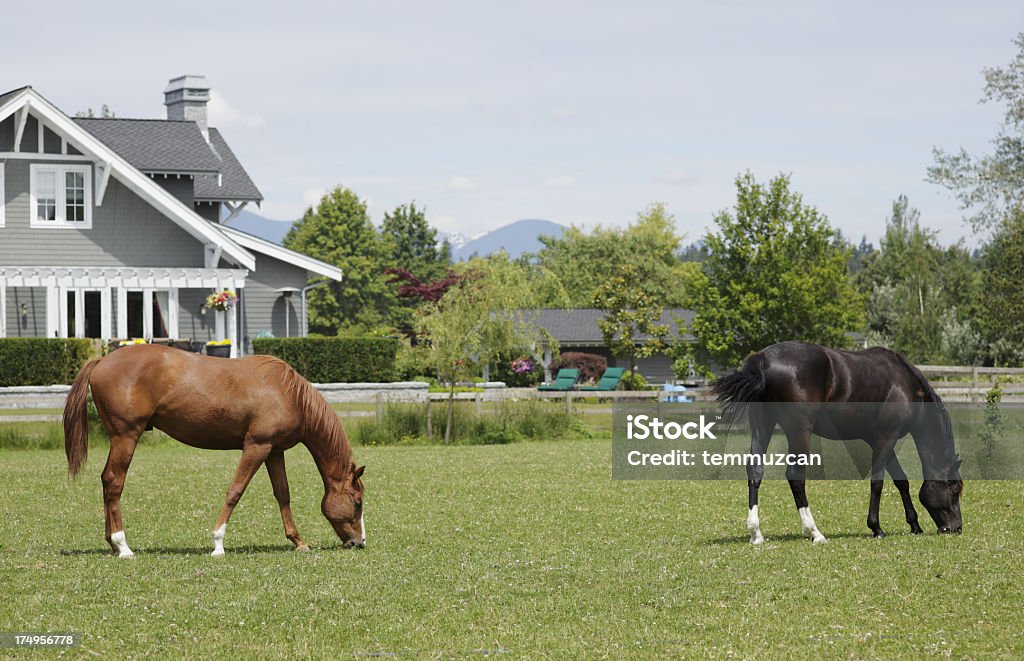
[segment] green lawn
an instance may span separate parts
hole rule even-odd
[[[209,558],[209,535],[238,456],[165,443],[139,447],[123,498],[127,536],[138,557],[127,562],[106,555],[99,478],[105,451],[96,445],[81,482],[68,483],[62,453],[51,450],[0,450],[0,474],[4,490],[0,520],[0,631],[75,631],[84,635],[84,649],[103,656],[331,658],[366,655],[458,656],[504,652],[512,657],[811,656],[880,656],[940,654],[1018,657],[1024,654],[1021,567],[1024,521],[1018,482],[969,482],[964,499],[965,535],[948,537],[907,535],[896,493],[888,484],[881,512],[890,537],[872,540],[865,527],[867,483],[812,483],[808,495],[828,545],[814,546],[798,537],[798,520],[785,482],[766,483],[762,489],[762,527],[769,540],[763,548],[750,547],[745,534],[746,488],[742,482],[619,482],[610,480],[610,444],[606,439],[485,446],[355,448],[358,460],[366,464],[368,549],[343,551],[319,511],[321,481],[303,448],[288,452],[293,504],[300,531],[315,551],[295,554],[285,539],[265,472],[258,475],[230,521],[224,559]]]

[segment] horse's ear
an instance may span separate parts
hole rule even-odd
[[[357,468],[356,468],[353,474],[353,481],[354,481],[360,478],[363,474],[365,467],[366,466],[362,466]]]

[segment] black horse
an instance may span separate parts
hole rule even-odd
[[[886,535],[879,524],[879,505],[884,473],[887,469],[900,494],[911,533],[922,533],[910,494],[908,480],[893,451],[898,440],[911,433],[921,459],[924,480],[918,496],[942,534],[963,531],[959,500],[963,486],[953,440],[951,419],[937,394],[920,371],[897,352],[879,347],[851,353],[799,342],[782,342],[749,356],[738,371],[717,380],[711,389],[730,417],[746,410],[752,435],[751,455],[764,456],[777,423],[786,434],[790,454],[807,455],[812,434],[835,440],[863,439],[871,448],[870,502],[867,523],[875,538]],[[788,466],[787,474],[804,533],[816,543],[827,541],[816,527],[805,493],[805,466]],[[762,465],[748,465],[749,509],[747,523],[752,545],[764,542],[758,516],[758,493],[764,470]]]

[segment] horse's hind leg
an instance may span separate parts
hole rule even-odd
[[[229,518],[251,479],[268,457],[272,448],[269,443],[255,443],[249,435],[243,445],[242,455],[231,485],[227,492],[226,500],[216,524],[212,537],[214,545],[213,556],[220,556],[224,555],[223,543]]]
[[[895,458],[893,450],[897,441],[896,439],[885,440],[877,438],[872,445],[872,458],[869,509],[867,519],[867,525],[875,538],[884,538],[886,535],[880,524],[879,510],[885,470],[887,465]],[[909,500],[909,485],[907,487]]]
[[[293,519],[290,507],[290,492],[286,474],[284,455],[282,450],[281,452],[272,452],[266,460],[266,466],[272,485],[274,495],[279,505],[286,536],[295,546],[296,550],[308,550],[308,546],[300,537]]]
[[[748,419],[751,432],[751,455],[763,457],[769,444],[776,422],[765,409],[764,405],[759,403],[751,403],[748,412]],[[759,490],[764,471],[764,465],[748,463],[747,467],[748,483],[748,508],[747,527],[750,534],[750,543],[756,545],[762,544],[765,540],[760,528],[758,508]]]
[[[899,492],[904,507],[907,524],[909,524],[911,533],[916,534],[922,534],[923,531],[918,522],[918,516],[911,497],[909,486],[909,481],[898,460],[894,453],[892,458],[887,465],[887,470],[893,480],[896,487]]]
[[[120,506],[120,500],[128,470],[140,435],[140,431],[131,431],[120,434],[111,435],[111,442],[107,462],[101,476],[103,486],[105,515],[105,537],[115,553],[122,558],[133,557],[133,553],[126,541]]]

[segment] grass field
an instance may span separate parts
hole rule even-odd
[[[68,483],[62,453],[51,450],[0,450],[3,495],[0,522],[0,631],[75,631],[84,635],[82,650],[104,656],[237,658],[247,656],[280,658],[412,655],[434,657],[497,654],[513,657],[810,656],[1024,656],[1021,565],[1024,554],[1024,520],[1018,482],[971,482],[964,497],[965,535],[939,538],[929,521],[924,537],[906,535],[898,498],[888,484],[881,512],[890,537],[872,540],[865,527],[867,484],[860,482],[812,483],[807,490],[819,525],[831,543],[817,547],[798,537],[798,520],[785,482],[766,483],[762,489],[762,525],[769,543],[751,548],[745,535],[746,487],[740,482],[619,482],[610,480],[610,443],[605,439],[491,446],[355,448],[358,461],[366,464],[368,549],[343,550],[319,511],[322,483],[303,448],[288,452],[293,504],[299,529],[315,550],[304,554],[289,550],[265,473],[259,473],[230,521],[224,559],[209,558],[209,534],[238,454],[195,450],[166,442],[139,447],[122,500],[129,542],[138,555],[127,562],[107,555],[98,475],[106,452],[96,444],[81,482]]]

